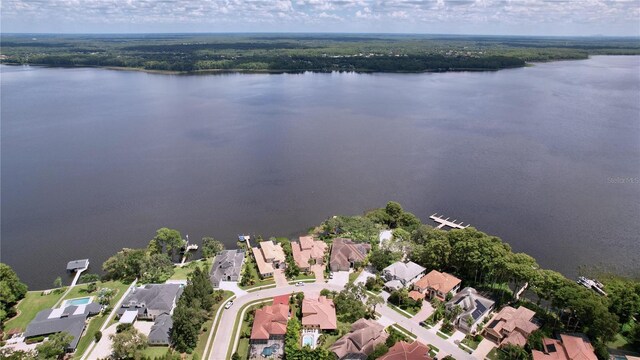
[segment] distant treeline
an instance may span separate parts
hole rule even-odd
[[[218,35],[165,34],[159,35],[40,35],[1,35],[2,63],[59,66],[86,66],[117,67],[180,72],[216,70],[225,71],[260,71],[283,72],[315,71],[410,72],[476,70],[494,70],[524,66],[527,61],[546,61],[587,58],[591,54],[640,54],[640,40],[633,38],[560,38],[492,37],[385,35],[372,34],[363,36],[310,34],[290,35],[265,34],[247,35],[234,34]]]

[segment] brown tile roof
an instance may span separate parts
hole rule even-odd
[[[350,262],[360,261],[364,260],[366,254],[371,248],[371,244],[356,243],[349,239],[339,238],[335,238],[333,242],[330,259],[331,268],[337,267],[336,268],[348,269],[350,266]]]
[[[274,271],[273,265],[270,263],[266,262],[259,248],[255,247],[252,250],[259,271],[262,276],[264,276],[267,274],[272,274]]]
[[[527,338],[531,333],[540,327],[531,321],[536,313],[522,305],[517,309],[506,305],[489,323],[489,325],[485,330],[502,339],[500,344],[512,344],[524,346]],[[503,335],[505,332],[507,335]]]
[[[285,256],[283,248],[280,244],[276,244],[272,241],[263,241],[259,243],[259,244],[266,262],[275,261],[284,262],[286,257]]]
[[[408,293],[408,295],[409,297],[417,301],[424,300],[425,296],[425,294],[419,292],[414,290],[413,290]]]
[[[433,270],[424,276],[415,283],[415,286],[424,289],[431,288],[435,290],[445,294],[450,292],[456,286],[461,283],[461,280],[454,276],[445,272],[440,272],[436,270]]]
[[[533,360],[597,360],[593,347],[587,340],[581,337],[562,334],[560,340],[544,338],[543,341],[544,352],[535,350],[532,350]]]
[[[335,330],[337,327],[337,319],[336,317],[335,306],[332,300],[327,298],[324,296],[320,296],[316,299],[312,299],[304,298],[302,306],[302,325],[307,326],[318,327],[322,330]]]
[[[327,245],[324,241],[314,240],[309,236],[305,237],[300,237],[300,242],[291,242],[292,252],[293,257],[298,267],[305,269],[309,268],[309,259],[322,260],[327,249]]]
[[[336,341],[330,348],[338,357],[340,359],[349,354],[362,354],[369,355],[377,345],[385,342],[388,336],[388,334],[384,331],[384,327],[375,321],[365,319],[361,319],[352,324],[351,331]]]
[[[256,310],[250,339],[255,340],[267,340],[274,335],[284,335],[286,332],[289,310],[289,305],[279,304],[264,307]]]
[[[391,347],[387,353],[381,357],[378,358],[378,360],[432,360],[432,358],[428,356],[429,347],[423,344],[416,341],[410,344],[404,341],[401,341],[396,343],[393,347]]]

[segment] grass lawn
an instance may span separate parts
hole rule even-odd
[[[361,273],[362,273],[363,269],[360,269],[356,271],[350,273],[349,276],[348,282],[353,283]]]
[[[223,300],[213,306],[211,314],[213,314],[211,319],[208,320],[203,324],[202,329],[206,328],[208,331],[201,332],[198,338],[197,346],[194,350],[194,354],[198,354],[199,358],[203,359],[207,358],[204,353],[208,338],[211,331],[215,331],[215,327],[217,327],[217,323],[214,327],[213,323],[213,319],[216,313],[221,306],[226,303],[228,299],[234,295],[234,293],[230,291],[225,291],[224,295]]]
[[[213,259],[208,257],[205,261],[193,261],[182,267],[175,266],[174,270],[174,274],[170,278],[170,280],[186,280],[189,274],[194,270],[196,266],[205,267],[203,268],[208,274],[211,268]]]
[[[274,281],[271,281],[264,284],[259,285],[255,285],[247,288],[243,288],[248,292],[252,292],[265,289],[274,288],[276,287],[276,285]]]
[[[311,279],[315,280],[315,274],[306,274],[302,273],[290,280],[290,282],[293,282],[303,280],[307,280]]]
[[[94,333],[100,329],[109,316],[109,312],[104,314],[100,314],[91,318],[90,322],[86,329],[84,334],[80,340],[74,354],[74,358],[80,358],[84,353],[94,339]],[[110,281],[106,282],[99,282],[97,288],[107,288],[114,289],[115,293],[110,302],[110,306],[114,306],[123,295],[129,285],[118,281]],[[72,296],[74,292],[78,291],[77,294],[81,294],[82,289],[79,290],[75,288],[68,294],[67,298],[72,298],[77,296]],[[84,288],[84,294],[86,294],[86,285],[76,287]]]
[[[166,346],[149,346],[141,352],[141,354],[147,357],[152,358],[164,356],[167,352],[169,348]]]
[[[489,359],[493,360],[497,360],[498,356],[498,348],[494,348],[487,354],[486,358]]]
[[[245,338],[239,340],[237,352],[241,360],[245,360],[248,359],[249,353],[250,344],[249,343],[249,339]]]
[[[445,339],[449,339],[449,336],[446,335],[440,331],[437,331],[436,334],[437,336],[442,337],[440,338],[447,340]]]
[[[414,334],[405,328],[396,323],[392,325],[391,326],[395,328],[408,337],[412,340],[415,340],[417,337],[418,336]]]
[[[429,344],[426,345],[430,348],[429,355],[429,356],[433,358],[434,357],[437,355],[440,350],[440,349],[433,345]]]
[[[390,303],[385,304],[390,308],[407,318],[411,318],[412,316],[413,315],[409,314],[398,307]]]
[[[328,334],[330,333],[325,333],[325,340],[321,347],[327,349],[337,341],[341,336],[342,335],[337,335],[340,333],[345,333],[345,334],[349,332],[351,324],[339,321],[338,320],[337,327],[338,331],[337,332],[338,334],[334,335]]]
[[[482,340],[482,338],[480,338],[480,341],[476,341],[476,339],[472,336],[468,335],[460,342],[466,345],[470,348],[474,350],[477,349],[477,348],[479,344]]]
[[[64,290],[61,293],[57,294],[52,293],[48,295],[41,295],[43,291],[29,291],[23,299],[17,304],[18,315],[5,323],[4,329],[7,331],[16,328],[24,331],[26,327],[35,317],[38,312],[45,309],[50,308],[62,297]]]

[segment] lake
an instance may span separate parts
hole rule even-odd
[[[624,273],[640,273],[640,56],[596,57],[587,60],[546,63],[524,68],[487,72],[408,74],[305,73],[301,74],[239,74],[180,76],[86,68],[1,67],[1,260],[11,265],[32,289],[49,288],[56,276],[63,275],[67,260],[89,258],[96,273],[105,259],[123,247],[144,247],[161,226],[176,228],[198,244],[202,236],[212,236],[233,247],[238,233],[296,237],[330,216],[359,214],[393,199],[425,221],[436,211],[503,238],[516,251],[532,254],[541,265],[575,277],[579,266],[604,266]]]

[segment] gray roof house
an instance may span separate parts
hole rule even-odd
[[[87,318],[90,316],[98,314],[101,310],[101,305],[93,302],[85,305],[69,306],[64,308],[50,309],[46,309],[41,311],[36,315],[35,319],[30,322],[24,334],[26,338],[42,336],[46,336],[61,332],[68,332],[73,338],[66,351],[74,351],[77,346],[85,327]]]
[[[403,286],[408,286],[412,284],[418,280],[425,273],[426,269],[423,267],[413,262],[409,262],[405,263],[399,261],[383,269],[382,275],[384,279],[388,282],[396,280],[402,283]]]
[[[148,284],[143,286],[133,288],[124,299],[120,308],[116,311],[118,318],[128,310],[138,310],[138,318],[154,320],[158,316],[164,313],[171,314],[183,289],[182,284]]]
[[[89,260],[87,259],[82,259],[80,260],[75,260],[68,262],[66,270],[70,272],[71,272],[83,269],[88,268],[89,264]]]
[[[210,274],[210,280],[214,288],[218,287],[221,281],[238,281],[244,260],[245,256],[244,251],[237,249],[239,250],[226,250],[221,252],[215,257]]]
[[[460,306],[464,311],[453,320],[453,324],[457,326],[463,332],[471,333],[475,331],[478,325],[492,310],[494,308],[495,302],[480,295],[474,288],[466,287],[455,295],[452,299],[445,304],[446,310],[449,312],[453,310],[456,306]]]
[[[148,336],[148,343],[151,345],[170,345],[170,335],[173,324],[172,319],[170,314],[164,313],[158,316],[157,316]]]

